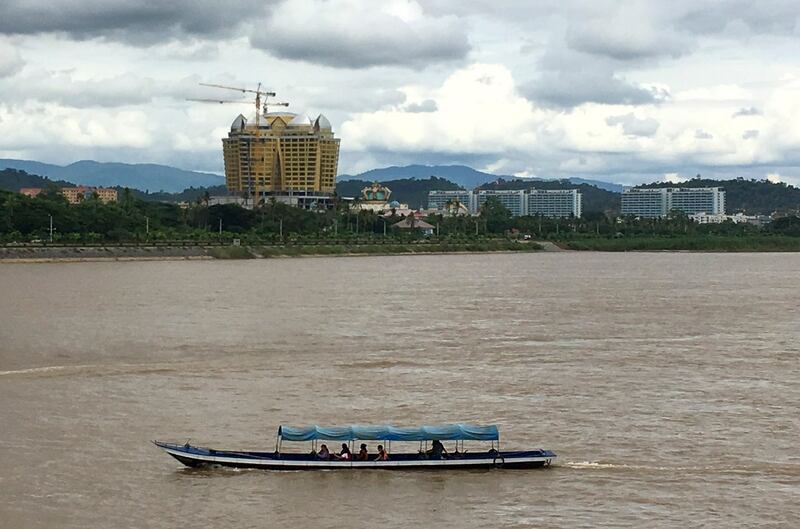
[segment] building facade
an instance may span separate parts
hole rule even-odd
[[[525,215],[525,190],[478,190],[474,192],[476,197],[476,208],[475,213],[479,213],[483,205],[491,198],[495,198],[505,207],[511,212],[512,216],[521,216]]]
[[[671,210],[678,210],[688,215],[693,215],[703,213],[710,215],[723,215],[725,211],[725,191],[717,187],[710,187],[706,188],[631,188],[623,190],[621,198],[621,214],[647,218],[665,217]]]
[[[228,137],[223,139],[223,148],[226,182],[226,186],[229,192],[257,200],[273,197],[280,198],[291,197],[296,205],[307,205],[314,201],[328,199],[334,193],[339,153],[339,139],[334,137],[330,122],[322,114],[312,121],[308,116],[286,112],[275,112],[248,120],[241,114],[232,123]]]
[[[472,192],[464,190],[433,190],[428,192],[428,208],[441,211],[459,210],[459,206],[463,206],[470,214],[474,209],[472,202],[473,198]]]
[[[533,216],[540,215],[546,217],[580,217],[582,214],[582,195],[577,189],[561,190],[544,190],[530,189],[527,194],[527,208],[525,214]]]
[[[495,198],[515,216],[540,215],[547,217],[580,217],[582,213],[582,194],[576,189],[552,190],[527,189],[529,190],[481,190],[467,191],[463,190],[453,191],[429,191],[428,198],[428,208],[440,211],[449,211],[455,201],[467,206],[469,213],[475,215],[480,213],[480,209],[491,197]]]
[[[118,193],[116,189],[109,188],[89,187],[81,186],[79,187],[67,187],[59,189],[59,193],[71,204],[76,204],[92,198],[96,195],[102,203],[118,202]],[[43,192],[43,188],[21,188],[19,193],[31,197],[35,197]]]

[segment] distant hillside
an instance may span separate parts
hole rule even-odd
[[[40,175],[55,180],[64,180],[92,186],[109,187],[119,186],[142,190],[176,192],[192,187],[221,185],[224,180],[222,176],[207,173],[188,171],[164,165],[149,164],[104,163],[93,161],[79,161],[66,166],[62,166],[32,161],[9,159],[0,159],[0,169],[7,168],[22,170],[30,174]]]
[[[516,180],[514,176],[492,174],[479,171],[467,166],[459,165],[435,166],[419,165],[409,165],[407,166],[395,166],[370,170],[356,175],[341,174],[337,177],[337,181],[352,180],[362,180],[372,182],[385,182],[389,180],[409,179],[410,178],[425,179],[431,176],[436,176],[453,182],[467,189],[471,189],[496,180],[500,178],[507,180]],[[622,185],[600,181],[589,180],[581,178],[570,178],[569,181],[575,184],[584,183],[614,192],[622,192]],[[525,180],[531,182],[549,182],[554,180],[533,178]]]
[[[701,178],[696,178],[680,183],[656,182],[636,187],[647,188],[679,187],[720,187],[726,190],[726,213],[733,213],[742,212],[748,214],[759,214],[768,215],[774,212],[796,212],[800,210],[800,189],[784,183],[773,183],[766,180],[747,180],[740,178],[729,180],[720,180]]]
[[[584,213],[601,213],[618,214],[620,207],[620,194],[613,192],[585,183],[575,184],[568,180],[552,181],[538,181],[533,182],[528,179],[515,179],[511,180],[499,179],[497,181],[481,186],[482,189],[504,190],[536,188],[541,189],[579,189],[582,196],[582,208]]]
[[[402,203],[406,203],[413,208],[427,207],[428,192],[432,190],[458,190],[460,186],[443,178],[432,177],[424,178],[405,178],[380,182],[392,191],[390,200],[396,200]],[[372,184],[376,180],[346,180],[348,181],[337,181],[336,190],[341,197],[359,197],[362,189]]]
[[[27,172],[15,169],[4,168],[0,170],[0,189],[13,192],[18,192],[22,188],[30,187],[35,188],[46,188],[52,185],[60,187],[72,187],[76,184],[61,180],[53,180],[40,176],[27,173]]]
[[[23,187],[46,188],[51,186],[62,187],[74,187],[78,185],[86,185],[85,182],[73,182],[62,180],[55,180],[14,169],[0,169],[0,189],[17,193]],[[227,190],[224,185],[208,187],[190,187],[177,193],[156,192],[150,193],[133,188],[130,188],[134,197],[142,200],[168,202],[193,202],[207,193],[212,196],[227,195]],[[118,190],[120,197],[126,186],[108,186]]]

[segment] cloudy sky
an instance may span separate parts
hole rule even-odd
[[[797,0],[673,0],[669,2],[609,0],[381,0],[250,0],[222,3],[210,0],[4,0],[0,24],[0,156],[67,164],[80,159],[164,163],[190,169],[221,172],[221,138],[238,112],[253,113],[249,106],[194,104],[185,98],[237,98],[237,94],[198,86],[200,82],[253,87],[260,81],[291,104],[290,111],[327,114],[342,142],[340,173],[352,173],[386,165],[462,163],[495,173],[545,177],[579,176],[623,183],[684,178],[699,173],[708,176],[765,178],[800,184],[800,9]]]

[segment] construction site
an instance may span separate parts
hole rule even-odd
[[[322,113],[314,118],[286,111],[270,111],[270,107],[288,107],[288,103],[271,101],[276,92],[262,90],[260,82],[256,89],[241,88],[212,84],[201,84],[207,87],[239,92],[252,99],[245,100],[209,99],[190,99],[199,102],[222,104],[253,104],[256,111],[248,117],[241,113],[233,120],[227,138],[222,138],[226,188],[242,206],[251,207],[273,200],[308,209],[331,207],[335,189],[340,140],[334,136],[329,120]]]

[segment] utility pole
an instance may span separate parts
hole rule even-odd
[[[145,218],[146,222],[146,234],[150,235],[149,234],[149,217],[146,216]]]
[[[475,234],[477,237],[478,233],[478,222],[476,219],[475,224]]]
[[[283,220],[282,216],[279,220],[279,232],[281,240],[283,240]]]
[[[219,235],[222,235],[222,220],[223,219],[219,218]]]
[[[53,241],[53,230],[54,232],[53,223],[53,219],[52,215],[49,215],[49,242],[52,243]]]

